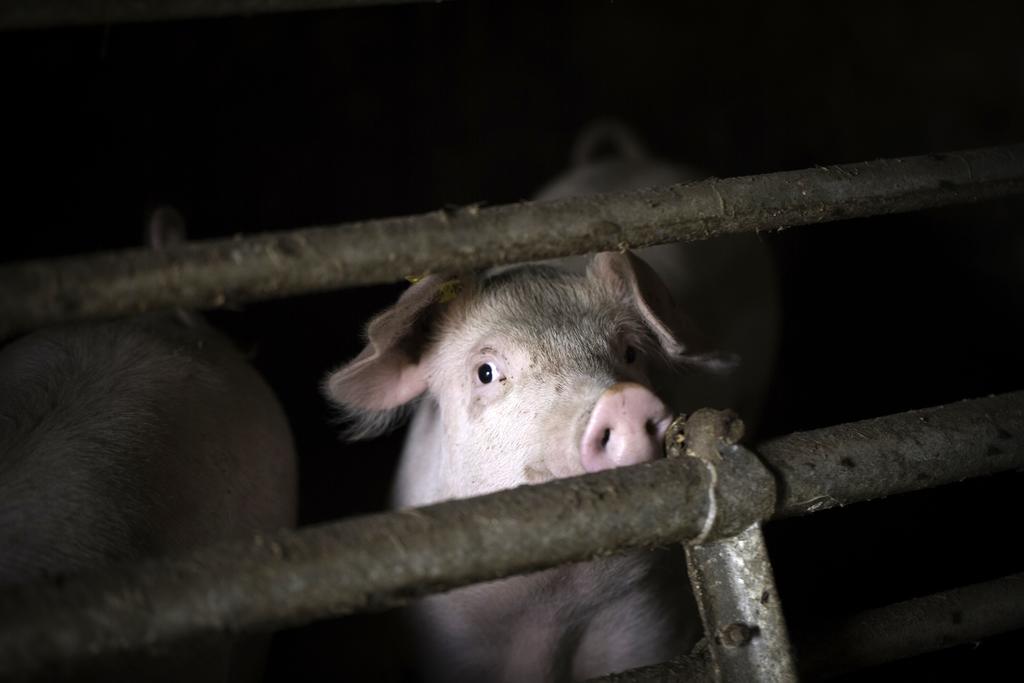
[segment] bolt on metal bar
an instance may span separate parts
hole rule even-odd
[[[806,636],[798,641],[801,673],[815,679],[825,678],[986,638],[1024,628],[1024,574],[1015,574],[998,579],[958,588],[866,611],[808,630]]]
[[[185,557],[110,569],[103,573],[17,587],[0,593],[0,679],[31,670],[46,676],[85,658],[161,646],[187,636],[205,637],[300,624],[314,619],[397,606],[423,594],[632,549],[650,547],[706,536],[711,500],[709,471],[698,458],[676,457],[645,464],[414,509],[368,516],[212,547]],[[776,439],[760,455],[778,479],[782,514],[798,514],[900,491],[925,488],[969,477],[1024,467],[1024,391],[872,420]],[[761,513],[761,497],[749,491],[755,510],[741,510],[742,492],[722,502],[714,528],[727,531],[743,529],[743,520]],[[835,462],[823,445],[858,458],[854,468]],[[741,519],[735,525],[722,517],[731,514]],[[894,472],[888,462],[900,463]]]
[[[748,232],[944,206],[1024,192],[1024,144],[944,154],[936,154],[681,184],[630,192],[458,210],[183,244],[160,252],[136,249],[0,266],[0,338],[18,331],[62,321],[115,316],[171,307],[210,308],[352,286],[388,282],[427,272],[457,272],[496,265],[671,242],[705,239],[722,234]]]
[[[333,9],[432,2],[439,3],[444,0],[90,0],[86,3],[79,0],[9,0],[0,5],[0,30],[70,26],[101,25],[132,22],[152,22],[156,21],[315,10]]]

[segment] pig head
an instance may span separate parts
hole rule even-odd
[[[667,291],[650,268],[631,253],[598,254],[584,275],[569,274],[551,266],[523,266],[481,279],[462,277],[458,294],[445,303],[446,278],[432,274],[406,291],[397,304],[370,322],[365,351],[328,377],[326,393],[353,419],[353,435],[367,437],[387,427],[415,398],[420,400],[403,459],[394,501],[399,505],[419,505],[647,461],[657,457],[671,414],[649,387],[651,368],[717,366],[722,359],[704,352],[690,323],[676,310]]]

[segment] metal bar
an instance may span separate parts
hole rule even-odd
[[[824,623],[797,633],[796,646],[800,674],[809,679],[818,680],[991,637],[1024,628],[1024,573],[988,581],[861,612],[843,619]],[[702,651],[664,663],[595,679],[594,683],[684,683],[692,680],[713,681],[707,650]]]
[[[139,249],[7,265],[0,269],[0,336],[59,321],[113,316],[169,307],[208,308],[349,286],[387,282],[426,272],[456,272],[501,264],[669,242],[705,239],[721,234],[747,232],[943,206],[1024,192],[1024,144],[968,151],[867,162],[676,185],[632,192],[459,210],[186,244],[161,252]]]
[[[757,453],[777,477],[781,487],[775,519],[794,516],[905,492],[935,487],[991,473],[1021,468],[1024,457],[1024,391],[979,399],[966,400],[935,408],[913,411],[810,431],[796,433],[758,444]]]
[[[959,588],[870,610],[807,631],[807,636],[798,641],[802,674],[820,679],[966,643],[1024,628],[1024,574],[1016,574],[999,579]]]
[[[439,3],[444,0],[90,0],[86,2],[79,0],[11,0],[0,4],[0,30],[69,26],[102,25],[132,22],[145,22],[241,15],[347,8],[432,2]]]
[[[732,412],[700,409],[689,418],[680,433],[678,420],[670,426],[666,442],[667,456],[697,458],[708,470],[710,483],[710,516],[701,537],[721,534],[724,526],[750,521],[746,526],[715,540],[693,539],[686,547],[687,569],[702,621],[714,679],[718,681],[791,682],[796,680],[796,671],[781,605],[761,526],[761,520],[770,516],[777,503],[777,482],[758,458],[738,443],[744,434],[742,424]]]
[[[392,607],[426,593],[631,549],[696,538],[707,529],[711,485],[709,471],[698,458],[676,458],[416,509],[368,516],[206,549],[184,558],[109,570],[102,574],[23,586],[0,594],[0,679],[22,671],[53,672],[79,658],[154,647],[190,635],[199,637],[300,624],[318,618]],[[785,515],[882,495],[888,485],[894,492],[928,487],[969,477],[1024,467],[1024,391],[833,428],[789,437],[772,441],[770,463],[779,478]],[[843,439],[856,441],[855,467],[831,463],[832,453],[821,450],[825,444],[841,453],[850,449]],[[900,439],[915,443],[921,454],[905,454]],[[735,526],[722,519],[716,527],[727,531]],[[897,461],[905,470],[892,472],[888,462]],[[883,441],[868,449],[872,434]],[[878,470],[880,481],[872,482],[869,473]],[[732,502],[737,518],[745,512]]]
[[[190,636],[206,639],[260,627],[295,625],[317,618],[394,607],[422,594],[611,553],[618,549],[659,546],[697,534],[703,526],[704,469],[695,460],[674,459],[425,507],[353,519],[256,538],[254,542],[228,544],[198,552],[186,558],[140,564],[58,582],[24,586],[0,594],[0,680],[27,670],[44,677],[69,671],[83,658],[156,647]]]
[[[738,535],[687,548],[688,572],[704,625],[714,672],[718,681],[791,682],[798,680],[782,608],[760,523],[752,525]]]

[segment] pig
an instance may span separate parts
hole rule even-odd
[[[763,404],[777,343],[777,284],[769,252],[755,235],[696,244],[659,246],[633,253],[608,253],[492,269],[483,275],[429,276],[408,289],[394,306],[370,322],[364,352],[326,378],[324,392],[350,418],[350,437],[368,439],[413,414],[392,494],[395,507],[417,506],[648,461],[661,456],[662,438],[673,414],[705,406],[736,409],[753,428]],[[687,650],[701,632],[679,547],[602,559],[467,587],[419,601],[410,609],[424,673],[429,681],[577,681],[666,660]],[[612,121],[592,125],[578,141],[573,168],[537,193],[541,200],[691,181],[701,176],[698,170],[653,159],[629,129]],[[706,335],[682,312],[694,310],[712,323]]]
[[[169,311],[110,321],[62,325],[43,329],[12,341],[0,350],[0,569],[0,587],[100,568],[111,564],[179,553],[225,539],[243,538],[256,532],[293,526],[296,519],[296,457],[288,421],[272,390],[228,340],[193,313]],[[260,652],[251,649],[231,663],[225,648],[211,647],[154,662],[138,661],[99,675],[102,680],[225,680],[231,666],[254,669],[258,678]],[[150,224],[154,245],[173,237],[181,226],[176,211],[159,209]]]
[[[672,413],[651,389],[651,374],[669,369],[718,368],[726,359],[701,346],[692,324],[672,303],[670,295],[652,269],[632,253],[599,253],[582,274],[547,264],[528,264],[478,276],[464,275],[458,279],[459,292],[451,299],[452,282],[432,274],[406,290],[397,303],[368,324],[366,349],[326,378],[325,393],[352,419],[352,434],[366,438],[390,427],[406,409],[414,412],[398,471],[393,503],[399,507],[416,506],[649,461],[659,456]],[[422,600],[412,608],[426,675],[432,680],[557,681],[582,679],[670,659],[692,642],[698,629],[679,548],[612,557],[468,587]]]

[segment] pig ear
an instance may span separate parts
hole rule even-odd
[[[638,308],[646,324],[652,331],[670,360],[715,372],[731,371],[738,363],[739,358],[732,354],[712,351],[709,341],[692,322],[676,305],[670,292],[656,272],[645,262],[630,251],[622,252],[605,252],[596,255],[590,267],[590,275],[626,292]]]
[[[438,299],[446,279],[439,275],[429,275],[406,290],[395,305],[375,317],[367,326],[367,345],[358,356],[329,375],[323,386],[325,395],[353,420],[347,436],[354,438],[366,438],[384,432],[402,417],[402,408],[425,391],[427,387],[426,373],[420,362],[420,354],[427,335],[426,324],[431,307]]]

